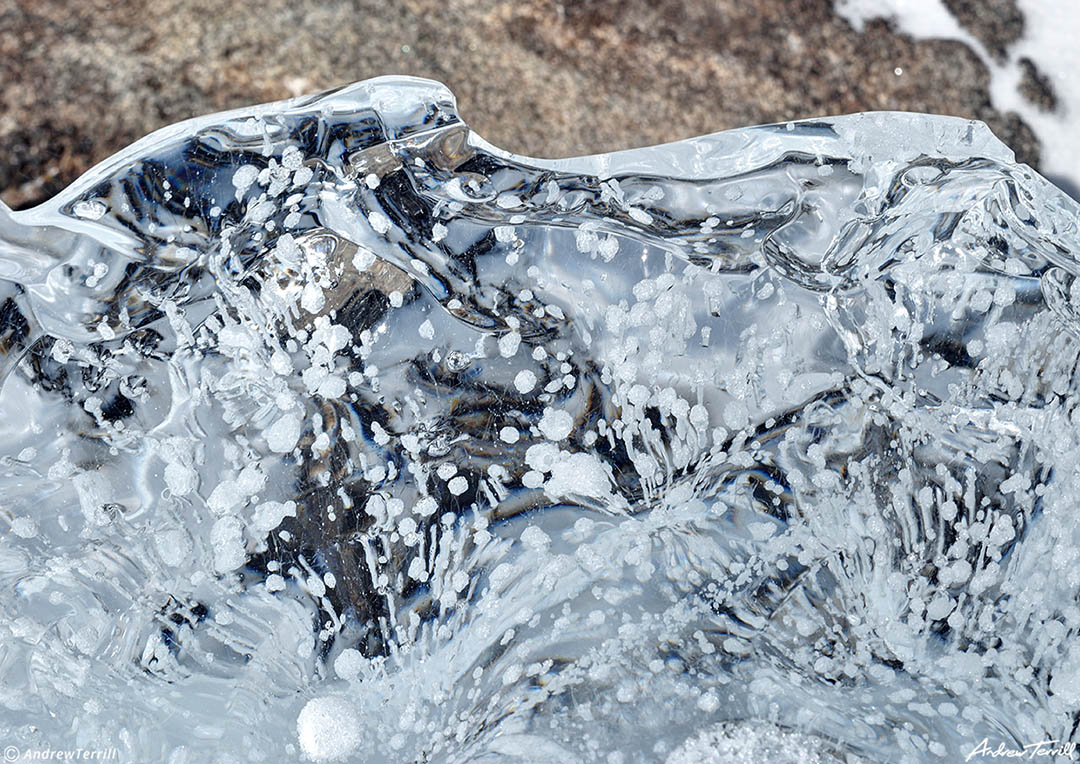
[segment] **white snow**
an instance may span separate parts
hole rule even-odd
[[[521,541],[528,547],[534,550],[545,550],[550,546],[551,542],[550,536],[537,526],[532,525],[524,528],[520,536]]]
[[[436,500],[432,497],[422,497],[414,506],[413,511],[418,515],[422,517],[427,517],[435,513],[438,507]]]
[[[723,410],[723,420],[725,425],[734,430],[739,430],[748,426],[749,422],[749,416],[746,404],[741,400],[736,399],[731,401],[726,404]]]

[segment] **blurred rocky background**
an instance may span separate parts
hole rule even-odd
[[[826,0],[571,0],[263,0],[259,5],[213,0],[0,0],[0,198],[15,208],[29,207],[51,196],[98,161],[159,126],[197,115],[307,93],[382,74],[410,74],[440,79],[456,93],[464,120],[493,144],[524,155],[559,157],[649,145],[739,126],[866,110],[893,109],[951,114],[982,119],[1026,162],[1038,167],[1040,148],[1032,130],[1015,112],[1000,113],[991,104],[987,60],[959,41],[910,38],[889,20],[869,20],[859,32]],[[1012,0],[943,0],[956,20],[994,56],[1002,56],[1022,32],[1025,19]],[[1056,96],[1033,64],[1020,88],[1031,102],[1052,110]]]

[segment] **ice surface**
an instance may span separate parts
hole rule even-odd
[[[544,162],[490,147],[459,120],[451,94],[433,81],[377,79],[319,96],[199,119],[157,132],[96,168],[55,200],[23,213],[0,208],[0,578],[0,736],[24,748],[118,748],[123,761],[609,762],[719,760],[958,761],[983,739],[1010,746],[1075,736],[1080,700],[1080,513],[1080,298],[1076,204],[1023,165],[978,122],[911,114],[868,114],[750,128],[627,153]]]

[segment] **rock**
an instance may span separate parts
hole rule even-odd
[[[654,144],[739,126],[865,110],[892,109],[941,113],[982,119],[1027,163],[1038,164],[1038,145],[1029,127],[1014,115],[1000,113],[990,106],[987,69],[974,53],[957,42],[916,41],[881,22],[869,23],[861,34],[836,15],[829,0],[726,0],[705,4],[682,0],[660,6],[644,0],[590,0],[561,4],[547,0],[412,0],[392,6],[370,0],[345,5],[265,0],[254,24],[248,7],[219,0],[134,0],[128,3],[0,0],[0,199],[18,209],[47,200],[93,164],[154,129],[187,117],[316,91],[381,74],[411,74],[441,79],[456,93],[463,116],[483,137],[511,151],[538,156],[571,156]],[[1020,33],[1019,15],[970,14],[954,0],[954,12],[1005,45]]]
[[[1001,61],[1005,60],[1007,47],[1021,38],[1024,30],[1024,18],[1015,0],[944,0],[944,4],[961,25],[978,39],[994,57]]]

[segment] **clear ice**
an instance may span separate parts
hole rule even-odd
[[[298,761],[431,762],[961,761],[984,738],[993,747],[1075,739],[1080,718],[1080,307],[1078,205],[1024,165],[978,121],[882,112],[749,128],[646,149],[563,160],[526,159],[495,148],[467,128],[442,84],[384,77],[323,94],[180,123],[135,143],[35,210],[0,212],[0,740],[23,749],[118,748],[120,761],[185,763]]]

